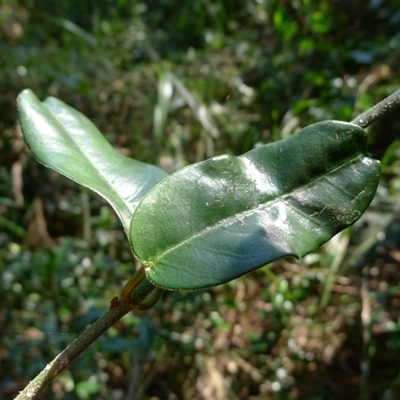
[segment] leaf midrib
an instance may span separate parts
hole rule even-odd
[[[63,171],[59,168],[51,166],[51,168],[57,170],[60,174],[64,175],[70,179],[92,190],[110,202],[117,213],[121,216],[126,213],[133,213],[133,206],[131,211],[129,206],[130,202],[126,201],[124,197],[119,196],[115,186],[111,182],[106,179],[106,175],[101,168],[96,168],[97,163],[93,162],[91,158],[87,156],[79,142],[75,138],[70,136],[61,119],[58,118],[57,114],[53,113],[55,112],[45,104],[42,104],[53,116],[56,120],[58,124],[61,128],[63,132],[63,136],[65,136],[71,140],[73,145],[79,150],[79,155],[83,156],[85,160],[87,160],[91,166],[95,171],[98,171],[101,178],[106,184],[111,191],[115,192],[117,198],[123,200],[122,202],[125,208],[125,213],[121,212],[119,208],[115,206],[115,202],[114,199],[107,197],[96,188],[94,188],[88,184],[75,177],[71,176]],[[116,151],[111,145],[108,149],[109,157],[121,161],[123,156]],[[125,225],[124,217],[120,219],[123,220],[123,224]],[[76,122],[77,117],[73,116]],[[100,131],[97,132],[101,135]],[[78,121],[79,125],[80,123],[79,119]]]
[[[273,204],[285,199],[299,191],[304,189],[327,176],[335,173],[335,172],[345,168],[356,161],[367,157],[362,152],[356,157],[350,158],[336,168],[330,170],[328,174],[319,175],[314,178],[305,185],[298,187],[294,190],[283,194],[276,198],[260,204],[256,207],[239,213],[232,217],[225,218],[212,225],[211,226],[201,230],[192,236],[169,248],[159,256],[145,263],[146,266],[151,268],[155,264],[168,254],[193,241],[209,232],[217,229],[221,226],[225,225],[227,220],[228,222],[233,223],[258,209],[264,208],[267,204]]]

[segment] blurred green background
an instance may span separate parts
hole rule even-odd
[[[256,146],[283,138],[314,122],[332,118],[349,121],[400,87],[400,9],[398,0],[202,0],[180,1],[156,0],[0,0],[0,399],[11,399],[57,354],[104,311],[136,267],[117,215],[101,198],[37,163],[25,146],[17,123],[16,96],[24,88],[32,88],[39,97],[56,96],[88,116],[123,154],[159,165],[168,172],[221,153],[241,154]],[[303,260],[282,260],[220,287],[198,292],[168,292],[150,312],[128,315],[84,353],[40,395],[39,399],[171,399],[376,400],[400,399],[400,112],[396,110],[370,128],[369,152],[383,163],[382,181],[372,205],[358,223]]]

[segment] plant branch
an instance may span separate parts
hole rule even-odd
[[[115,299],[111,303],[110,309],[101,317],[89,327],[80,335],[51,362],[46,366],[40,374],[36,376],[14,400],[31,400],[68,366],[76,358],[94,342],[99,337],[117,321],[130,311],[131,307],[123,302]]]
[[[377,120],[390,112],[396,108],[400,106],[400,89],[380,102],[351,121],[351,123],[355,124],[363,128],[367,127]]]

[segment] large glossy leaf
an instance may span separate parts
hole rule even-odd
[[[93,190],[105,198],[114,208],[122,221],[127,232],[134,209],[143,196],[157,183],[167,175],[164,171],[154,166],[146,164],[124,156],[114,150],[90,120],[80,113],[56,98],[49,97],[42,104],[31,90],[27,89],[20,94],[17,101],[21,124],[25,139],[34,156],[43,164],[54,169],[73,180]]]
[[[354,223],[363,213],[373,198],[379,181],[380,171],[379,162],[365,156],[366,132],[355,125],[342,122],[327,121],[309,126],[290,138],[255,149],[239,157],[221,156],[181,169],[161,182],[146,195],[136,209],[131,224],[131,242],[136,255],[145,266],[148,279],[158,286],[169,289],[198,289],[226,282],[284,256],[301,257],[318,247],[344,228]]]

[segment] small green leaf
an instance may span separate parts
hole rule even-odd
[[[374,196],[380,178],[380,163],[365,156],[366,132],[356,125],[344,122],[326,121],[309,126],[296,135],[284,140],[257,148],[239,157],[221,156],[181,169],[161,182],[144,197],[134,212],[131,227],[131,241],[135,254],[145,266],[148,279],[156,285],[168,289],[197,289],[220,284],[231,280],[281,257],[288,256],[302,257],[360,218]]]
[[[90,120],[80,113],[56,98],[49,97],[42,104],[31,90],[27,89],[20,93],[17,100],[20,120],[25,139],[34,156],[42,163],[103,196],[113,207],[119,216],[127,233],[134,208],[145,194],[157,183],[163,179],[167,174],[158,168],[124,156],[114,150]]]

